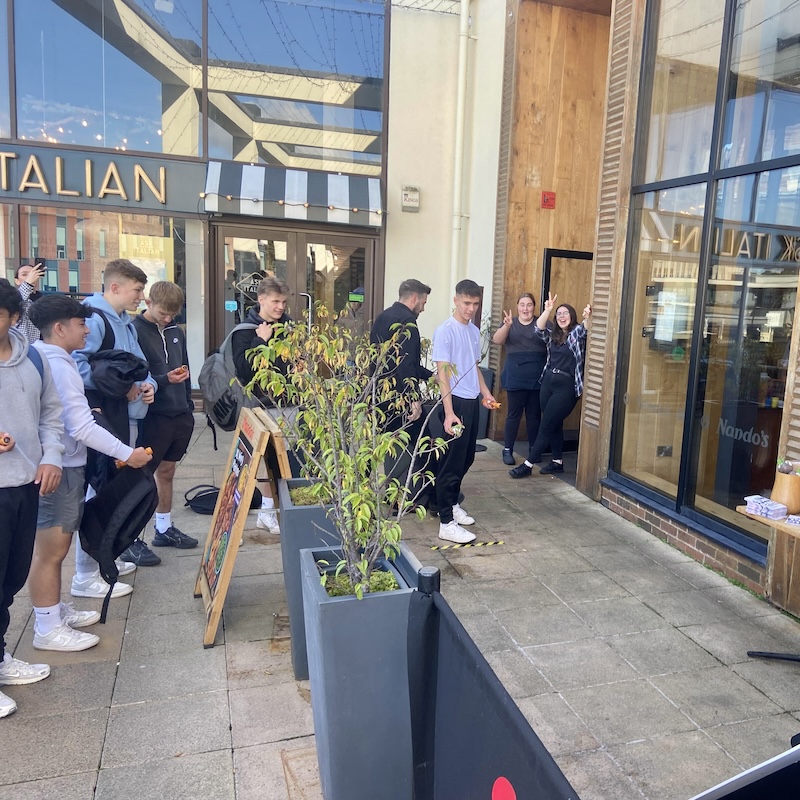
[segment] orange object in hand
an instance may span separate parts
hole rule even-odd
[[[117,469],[121,469],[127,465],[127,461],[115,460],[115,464]],[[152,456],[152,447],[146,447],[145,450],[148,454]]]

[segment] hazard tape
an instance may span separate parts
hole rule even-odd
[[[486,547],[500,545],[504,545],[504,541],[498,540],[499,541],[480,542],[476,542],[464,544],[455,544],[439,546],[433,546],[429,549],[434,550],[460,549],[474,547]]]

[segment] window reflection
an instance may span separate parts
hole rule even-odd
[[[800,7],[795,0],[750,0],[737,6],[731,65],[730,94],[726,110],[725,134],[721,166],[728,167],[800,153],[800,43],[796,40],[800,31]]]
[[[8,58],[4,47],[0,53],[0,138],[6,138],[10,137],[10,110],[9,89]],[[8,41],[7,12],[7,0],[0,0],[0,42],[4,43]]]
[[[687,5],[685,0],[661,0],[658,22],[656,52],[651,92],[644,172],[644,183],[703,173],[708,170],[719,62],[721,34],[725,4],[724,0],[707,0]]]
[[[699,246],[705,183],[689,187],[638,196],[634,218],[638,239],[635,286],[633,290],[626,384],[623,390],[623,433],[619,440],[618,462],[621,472],[671,497],[676,497],[681,455],[689,361],[699,266]]]
[[[334,5],[297,3],[286,0],[240,0],[235,5],[225,0],[208,0],[209,27],[209,153],[210,157],[293,167],[376,175],[380,174],[381,152],[384,28],[384,0],[341,0]]]
[[[12,279],[17,265],[17,255],[15,251],[15,236],[13,207],[9,205],[0,204],[0,263],[3,267],[2,275],[8,279]]]
[[[17,0],[15,7],[16,77],[18,136],[25,140],[181,155],[201,155],[200,95],[202,90],[201,23],[202,0],[182,0],[178,3],[111,0],[101,4],[85,1],[66,4],[48,0]]]

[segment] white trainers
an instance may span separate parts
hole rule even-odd
[[[8,716],[17,710],[17,705],[14,700],[0,691],[0,718]]]
[[[77,575],[72,579],[71,594],[75,597],[100,598],[105,598],[108,591],[109,585],[100,577],[99,573],[97,573],[82,581],[78,580]],[[115,582],[111,597],[116,598],[125,596],[129,594],[134,590],[132,585],[120,582]]]
[[[96,611],[86,610],[87,611],[76,610],[71,604],[61,603],[61,617],[63,622],[73,628],[77,629],[87,627],[97,623],[100,619],[100,613]]]
[[[33,647],[39,650],[52,650],[64,652],[74,652],[86,650],[98,644],[100,640],[98,636],[77,630],[62,622],[62,624],[46,634],[41,634],[35,624],[34,628]]]
[[[119,559],[115,559],[115,563],[117,567],[119,577],[125,576],[131,574],[136,571],[137,565],[131,562],[123,561]]]
[[[439,532],[439,538],[445,540],[460,544],[464,544],[472,542],[476,536],[460,526],[455,520],[448,523],[440,523]]]
[[[40,681],[46,678],[50,675],[50,667],[45,664],[31,664],[14,658],[6,651],[2,662],[0,662],[0,685],[21,685],[33,683]]]
[[[258,515],[256,524],[258,528],[267,530],[273,534],[280,534],[280,528],[276,511],[271,509],[262,509]]]
[[[460,525],[470,525],[475,523],[475,519],[468,514],[458,503],[452,507],[454,521]]]

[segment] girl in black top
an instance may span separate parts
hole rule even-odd
[[[540,396],[542,415],[538,435],[527,460],[509,472],[514,479],[530,476],[535,459],[539,459],[547,443],[551,443],[552,461],[540,470],[541,475],[563,471],[563,422],[574,408],[583,391],[583,368],[586,338],[591,317],[591,306],[587,305],[583,311],[583,321],[579,325],[575,309],[567,304],[557,305],[557,295],[550,294],[544,305],[543,313],[536,321],[537,334],[547,344],[547,361],[543,375]],[[549,328],[547,323],[555,309],[555,326]]]
[[[504,431],[503,462],[508,465],[515,465],[513,450],[523,413],[525,414],[529,450],[537,438],[541,413],[540,406],[540,378],[546,362],[547,349],[545,342],[536,334],[535,299],[531,293],[522,293],[517,302],[518,316],[513,318],[510,311],[503,311],[503,324],[495,333],[492,339],[493,344],[504,345],[506,357],[501,377],[501,383],[507,394],[508,408]]]

